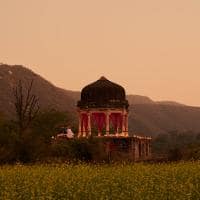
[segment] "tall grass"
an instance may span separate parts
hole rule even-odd
[[[13,166],[2,166],[0,169],[0,199],[6,200],[9,199],[18,200],[49,199],[89,199],[93,200],[98,199],[124,199],[138,199],[162,200],[169,199],[181,200],[188,199],[200,199],[200,162],[189,162],[185,163],[163,164],[130,164],[96,165],[82,164],[74,165],[70,164],[54,165],[43,165],[23,166],[19,165]]]

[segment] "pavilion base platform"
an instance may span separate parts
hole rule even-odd
[[[95,138],[100,140],[103,144],[102,146],[107,155],[109,161],[131,161],[135,162],[140,161],[144,161],[151,160],[151,142],[152,138],[150,137],[144,137],[133,135],[135,136],[121,136],[111,135],[107,136],[96,136]]]

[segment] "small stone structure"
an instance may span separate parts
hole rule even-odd
[[[77,105],[79,116],[79,130],[78,137],[95,137],[103,139],[105,145],[105,151],[110,155],[112,160],[119,160],[126,159],[135,161],[142,160],[146,160],[151,158],[151,137],[143,137],[134,135],[130,136],[128,129],[128,112],[129,104],[126,97],[125,89],[121,86],[108,80],[104,77],[101,77],[100,79],[84,88],[81,93],[81,99]]]

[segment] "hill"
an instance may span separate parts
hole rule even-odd
[[[131,105],[130,108],[130,115],[129,119],[130,123],[130,132],[143,133],[147,133],[152,136],[155,135],[170,132],[175,130],[181,132],[193,131],[194,132],[200,132],[200,125],[199,121],[200,115],[200,108],[198,107],[183,106],[159,104],[139,104],[135,105]]]
[[[44,79],[40,76],[36,74],[32,71],[24,67],[17,65],[12,66],[6,65],[0,65],[0,112],[2,112],[8,116],[12,116],[14,109],[13,89],[19,81],[20,80],[24,81],[23,82],[23,83],[27,83],[32,80],[34,81],[33,90],[33,91],[39,98],[40,105],[41,109],[55,108],[55,109],[63,111],[74,112],[76,103],[75,99],[79,97],[79,92],[68,91],[57,87],[52,84]]]
[[[130,117],[129,119],[130,133],[143,133],[146,135],[156,135],[161,133],[165,133],[173,130],[184,131],[190,131],[200,132],[200,125],[199,121],[200,117],[200,108],[187,106],[174,102],[169,101],[159,102],[154,101],[148,97],[137,95],[127,95],[130,105]],[[14,112],[14,101],[12,92],[13,88],[17,84],[19,80],[26,82],[30,80],[34,80],[34,93],[39,97],[41,109],[45,109],[52,108],[56,109],[60,111],[69,112],[75,114],[76,108],[76,104],[80,97],[80,92],[76,92],[59,88],[55,86],[51,83],[46,80],[29,69],[22,66],[17,65],[11,66],[2,64],[0,67],[0,113],[4,113],[5,115],[9,117],[13,116]]]

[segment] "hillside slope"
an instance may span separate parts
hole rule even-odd
[[[200,132],[200,125],[199,121],[200,117],[200,108],[198,107],[181,106],[158,104],[139,104],[135,105],[131,105],[130,108],[130,114],[129,118],[130,124],[129,123],[130,133],[142,133],[150,135],[155,135],[173,131],[175,130],[180,131],[187,131]]]
[[[0,66],[0,112],[2,112],[9,116],[13,115],[14,109],[13,89],[19,81],[19,80],[23,80],[21,81],[26,84],[30,82],[32,79],[34,82],[33,86],[33,91],[39,98],[40,105],[41,109],[43,109],[54,108],[58,110],[74,112],[75,110],[76,101],[75,101],[73,97],[77,93],[72,91],[67,91],[63,89],[61,89],[55,86],[30,70],[24,67],[16,65],[15,66],[1,65]]]

